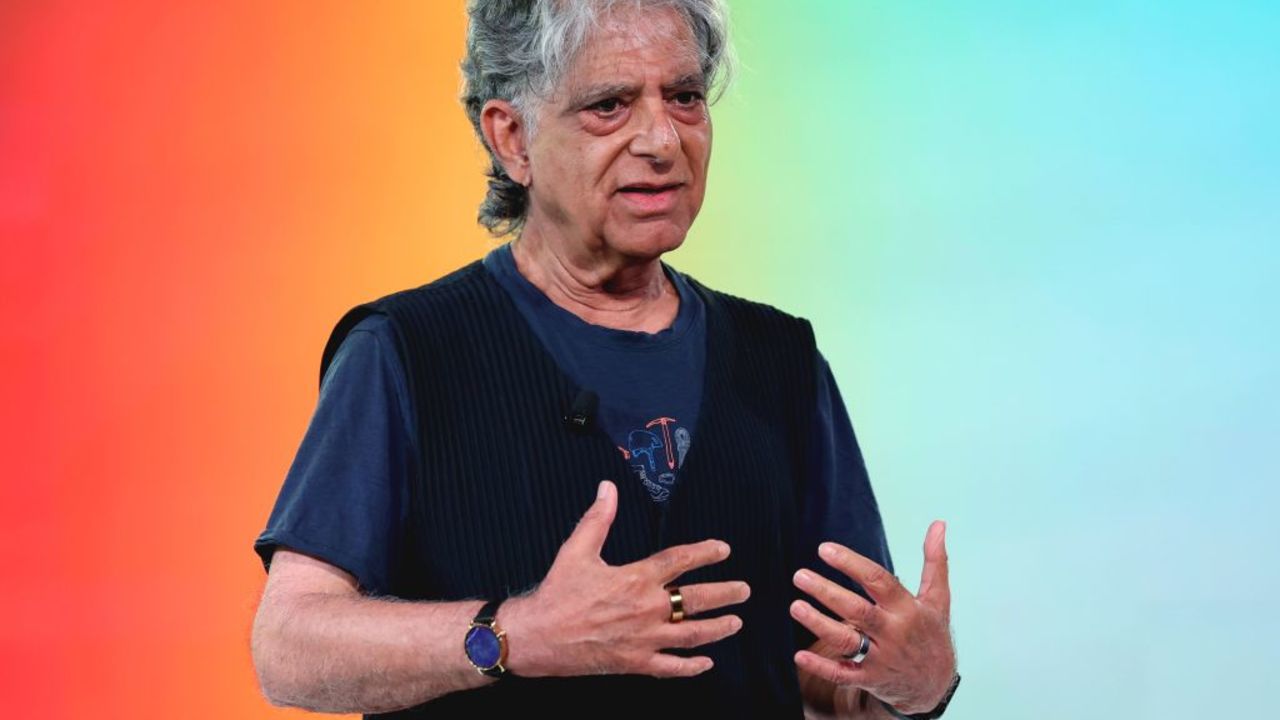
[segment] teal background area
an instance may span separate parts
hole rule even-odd
[[[947,718],[1189,718],[1269,715],[1280,658],[1276,603],[1280,577],[1272,519],[1278,499],[1280,249],[1280,2],[769,2],[732,2],[735,39],[743,66],[735,87],[714,107],[715,143],[707,202],[673,264],[717,287],[811,318],[855,423],[901,577],[916,590],[926,527],[935,517],[947,520],[952,576],[954,634],[964,680]]]

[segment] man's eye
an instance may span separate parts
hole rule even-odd
[[[695,104],[703,99],[703,95],[699,92],[695,91],[685,91],[676,94],[674,97],[678,104],[687,106]]]
[[[604,114],[611,114],[621,107],[620,101],[616,98],[607,98],[588,106],[587,109]]]

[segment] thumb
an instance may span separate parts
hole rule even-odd
[[[950,596],[948,559],[945,543],[946,524],[940,520],[931,524],[924,543],[924,553],[925,557],[918,596],[941,610],[949,617]]]
[[[599,556],[616,514],[617,504],[616,487],[610,480],[604,480],[599,485],[596,499],[579,521],[573,532],[565,542],[563,547],[577,553]]]

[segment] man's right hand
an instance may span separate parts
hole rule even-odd
[[[740,630],[743,621],[735,615],[671,622],[670,594],[664,587],[688,571],[724,560],[731,552],[727,543],[715,539],[667,548],[647,558],[623,566],[609,566],[600,555],[617,510],[617,490],[611,481],[601,482],[597,498],[560,549],[544,580],[532,594],[509,599],[498,610],[497,624],[506,631],[508,647],[507,668],[517,676],[566,676],[600,674],[642,674],[661,677],[693,676],[712,668],[712,659],[702,656],[685,658],[660,651],[671,648],[693,648],[724,638]],[[680,586],[685,617],[694,617],[702,612],[745,601],[751,592],[746,582],[726,581]]]

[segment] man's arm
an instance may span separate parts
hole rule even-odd
[[[495,681],[476,672],[464,655],[463,640],[468,624],[482,606],[481,601],[409,602],[361,597],[354,576],[319,559],[278,548],[253,628],[252,653],[263,691],[273,703],[321,711],[378,713],[411,707],[451,692]],[[617,510],[617,487],[603,480],[596,499],[561,546],[543,581],[533,591],[503,601],[495,621],[510,637],[505,667],[518,677],[571,676],[602,673],[689,677],[708,671],[713,663],[707,656],[683,657],[661,651],[666,648],[695,648],[730,636],[742,628],[741,618],[733,614],[669,623],[669,595],[660,589],[689,572],[725,560],[731,551],[725,542],[713,539],[669,547],[641,560],[619,566],[606,565],[600,554]],[[683,585],[685,610],[691,615],[746,601],[750,593],[746,582],[724,581]]]
[[[462,637],[482,602],[411,602],[383,594],[393,585],[403,541],[402,527],[407,488],[416,476],[416,430],[408,409],[404,372],[394,348],[393,331],[386,316],[375,314],[361,320],[345,337],[326,373],[317,406],[266,528],[253,546],[270,572],[252,630],[252,654],[263,694],[274,704],[327,712],[384,712],[416,705],[438,696],[493,681],[473,669],[462,650]],[[509,611],[504,605],[499,621],[506,621]]]
[[[813,569],[842,584],[849,584],[849,579],[821,564],[811,550],[821,541],[836,539],[881,558],[884,565],[892,570],[892,562],[878,509],[856,435],[828,361],[818,352],[816,375],[816,411],[809,436],[810,484],[805,506],[803,526],[817,532],[802,543],[807,552],[802,558],[802,566],[814,561]],[[838,692],[834,683],[797,667],[806,716],[812,718],[870,718],[895,720],[866,690],[841,688]],[[820,638],[808,648],[813,652],[831,657],[838,656]]]
[[[344,571],[319,559],[281,547],[275,551],[268,580],[252,629],[252,654],[262,691],[273,704],[334,713],[380,713],[411,707],[445,694],[495,682],[474,669],[463,652],[462,636],[484,601],[434,602],[410,602],[398,599],[367,597],[358,592],[356,580]]]

